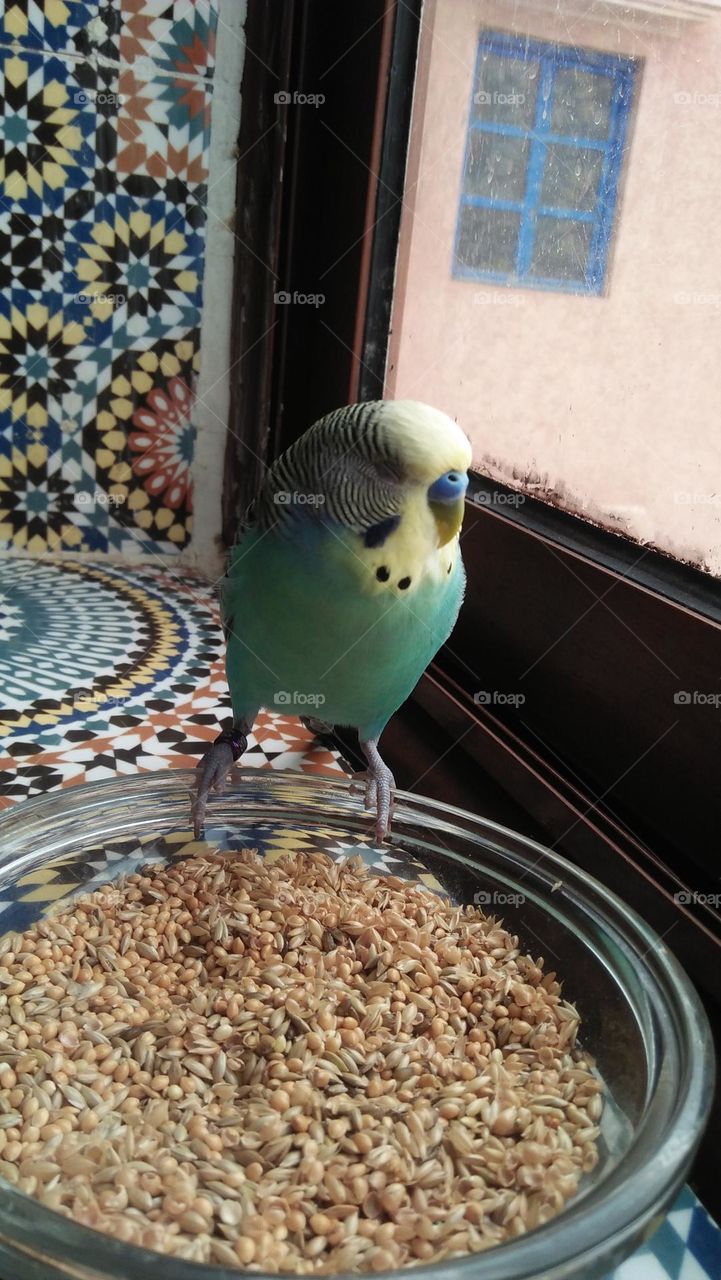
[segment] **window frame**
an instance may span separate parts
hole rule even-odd
[[[622,55],[536,40],[526,40],[509,33],[483,29],[479,35],[466,134],[451,268],[453,279],[602,297],[607,287],[610,249],[618,213],[623,162],[641,60]],[[483,52],[540,65],[533,127],[528,128],[477,119],[474,110]],[[549,128],[557,71],[569,68],[607,76],[613,83],[609,112],[609,134],[605,141],[577,135],[556,133]],[[472,139],[477,132],[498,136],[529,139],[523,199],[507,200],[467,194],[466,181]],[[602,152],[604,157],[594,212],[575,211],[539,203],[549,144],[572,145]],[[465,267],[459,259],[461,229],[464,212],[469,207],[518,213],[520,217],[515,273]],[[532,275],[530,269],[539,214],[593,226],[584,281]],[[543,121],[544,84],[548,86],[548,123]]]

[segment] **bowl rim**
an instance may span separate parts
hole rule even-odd
[[[437,1280],[442,1267],[445,1280],[468,1280],[480,1268],[485,1280],[531,1280],[542,1273],[545,1280],[563,1280],[587,1261],[589,1277],[622,1255],[666,1206],[683,1179],[702,1134],[711,1105],[715,1073],[711,1031],[700,998],[674,955],[642,918],[600,882],[555,851],[498,823],[428,797],[397,791],[394,812],[395,833],[386,849],[403,846],[403,828],[422,826],[425,836],[455,835],[511,857],[537,855],[533,868],[541,892],[560,879],[559,902],[566,898],[594,911],[608,935],[622,938],[635,959],[639,978],[679,1073],[664,1107],[671,1127],[649,1146],[649,1128],[660,1093],[664,1062],[629,1147],[607,1177],[542,1227],[480,1254],[412,1267],[417,1280]],[[0,1242],[22,1254],[42,1247],[47,1262],[73,1269],[100,1265],[102,1280],[151,1277],[151,1267],[161,1280],[235,1280],[246,1271],[187,1261],[122,1242],[71,1220],[1,1181]],[[0,878],[7,863],[28,839],[35,840],[86,813],[101,817],[127,799],[137,823],[143,803],[187,804],[195,781],[194,770],[174,769],[69,785],[23,801],[0,813]],[[372,826],[348,778],[256,767],[237,767],[225,792],[213,799],[205,822],[209,833],[239,802],[247,818],[257,807],[260,820],[270,820],[269,795],[285,808],[290,798],[283,792],[300,790],[307,805],[315,798],[321,807],[298,817],[299,824],[328,825],[328,819],[358,835]],[[475,864],[465,855],[437,846],[434,853],[470,867]],[[160,832],[164,824],[160,813],[146,825]],[[336,1280],[357,1280],[357,1273],[335,1273]],[[276,1273],[252,1272],[262,1280],[270,1280]],[[375,1275],[398,1277],[405,1268]],[[625,991],[623,974],[612,974]]]

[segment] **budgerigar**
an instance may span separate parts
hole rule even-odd
[[[456,423],[443,413],[418,401],[363,402],[334,411],[313,425],[268,471],[250,522],[232,552],[222,594],[227,674],[233,709],[233,727],[221,734],[200,762],[194,812],[195,832],[201,831],[209,791],[220,788],[234,762],[242,753],[260,707],[320,716],[328,724],[355,727],[367,764],[365,804],[376,813],[375,836],[381,842],[388,832],[395,782],[378,751],[378,740],[388,720],[410,694],[424,670],[453,629],[463,597],[465,578],[459,543],[471,455],[468,439]]]

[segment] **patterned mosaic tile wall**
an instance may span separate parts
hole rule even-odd
[[[0,11],[0,550],[94,552],[180,551],[191,538],[194,380],[198,367],[212,88],[219,0],[6,0]]]

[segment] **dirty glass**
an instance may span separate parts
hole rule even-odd
[[[597,203],[604,158],[602,151],[556,143],[547,146],[541,190],[541,205],[592,213]]]
[[[467,194],[507,200],[522,200],[524,195],[529,144],[529,139],[474,131],[469,140],[465,187]]]
[[[631,59],[586,48],[573,48],[545,41],[525,41],[506,33],[481,33],[473,86],[456,249],[456,267],[460,275],[487,274],[525,282],[526,286],[601,293],[604,287],[623,156],[631,87],[636,69]],[[509,253],[509,225],[519,226],[513,261]],[[489,210],[518,214],[518,219],[488,217]],[[565,209],[571,225],[550,214]],[[488,240],[484,246],[477,243],[484,235]]]
[[[612,76],[595,74],[578,68],[560,68],[555,77],[551,118],[551,127],[556,133],[576,135],[581,137],[603,139],[608,136],[611,105],[614,85]]]
[[[513,270],[516,258],[521,216],[517,212],[468,207],[462,212],[458,238],[457,253],[459,261],[470,270],[509,272]]]
[[[535,114],[538,65],[536,61],[495,55],[484,47],[480,52],[476,87],[473,99],[473,113],[476,119],[496,123],[504,123],[522,128],[532,125]]]
[[[721,199],[721,3],[706,0],[587,0],[532,4],[525,0],[425,0],[388,360],[387,395],[435,403],[459,422],[471,437],[475,469],[510,486],[521,504],[529,494],[637,542],[639,558],[651,546],[721,577],[721,435],[717,424],[721,389],[721,240],[717,228]]]

